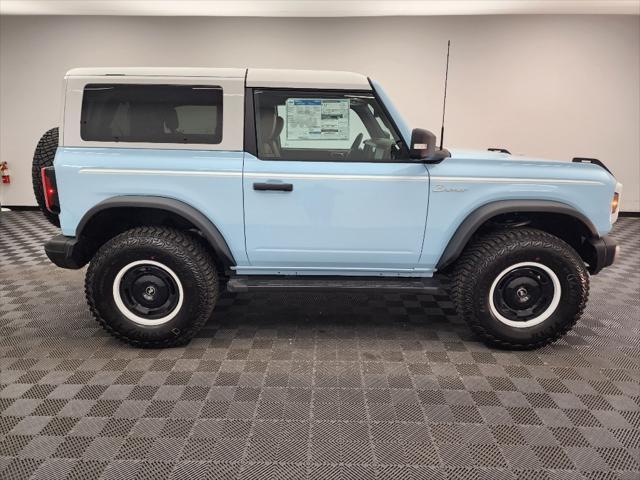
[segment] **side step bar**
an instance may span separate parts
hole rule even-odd
[[[397,292],[431,294],[443,294],[445,287],[442,277],[430,278],[400,277],[330,277],[292,276],[235,276],[230,278],[227,283],[227,290],[231,292],[264,291],[277,291],[281,290],[298,291],[360,291],[364,292],[371,291]]]

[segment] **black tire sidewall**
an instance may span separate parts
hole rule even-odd
[[[543,246],[518,249],[506,256],[499,257],[489,264],[477,277],[477,283],[473,297],[477,314],[482,320],[483,327],[491,335],[503,340],[511,341],[517,343],[529,343],[551,336],[553,332],[562,330],[566,323],[571,321],[580,310],[583,299],[583,288],[576,270],[575,260],[563,252]],[[560,302],[553,313],[541,323],[530,327],[520,328],[509,326],[498,319],[491,310],[489,294],[492,285],[497,276],[511,266],[523,262],[533,262],[541,264],[551,269],[559,279],[561,290]]]
[[[90,266],[95,272],[91,288],[95,306],[103,320],[112,329],[131,340],[139,342],[156,342],[179,338],[192,328],[195,319],[206,309],[198,286],[203,284],[197,273],[197,267],[186,256],[178,257],[162,248],[151,245],[136,247],[131,247],[116,251],[110,250],[108,254],[102,256]],[[144,325],[134,322],[125,316],[116,305],[113,293],[113,285],[117,274],[122,268],[131,263],[140,260],[150,260],[161,263],[173,271],[180,281],[183,291],[183,301],[179,311],[171,320],[159,325]]]
[[[53,165],[58,145],[59,135],[59,129],[56,127],[45,132],[39,140],[34,153],[32,164],[32,184],[35,198],[39,207],[45,218],[55,226],[59,227],[60,223],[58,215],[47,210],[46,205],[41,177],[41,171],[42,167],[49,167]]]

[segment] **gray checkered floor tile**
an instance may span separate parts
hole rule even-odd
[[[138,351],[110,338],[90,317],[83,295],[83,271],[57,270],[44,256],[42,243],[56,232],[37,212],[0,213],[0,479],[118,478],[219,479],[636,479],[640,478],[640,219],[622,218],[612,234],[623,244],[618,264],[593,278],[589,307],[574,331],[554,345],[534,352],[504,352],[484,347],[456,317],[448,298],[419,295],[265,294],[225,295],[205,329],[185,348]]]

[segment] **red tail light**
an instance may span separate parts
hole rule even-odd
[[[41,170],[41,175],[43,187],[43,190],[46,208],[52,213],[60,213],[60,208],[55,175],[54,167],[43,167]]]

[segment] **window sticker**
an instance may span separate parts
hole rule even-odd
[[[287,140],[349,140],[349,121],[350,99],[322,99],[300,98],[288,98],[286,104],[286,130]]]

